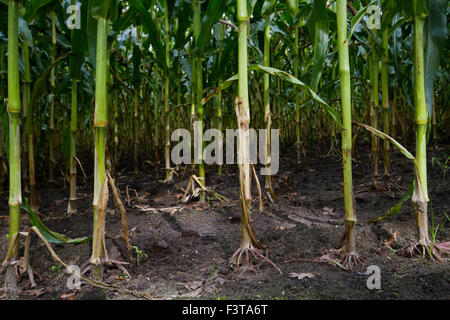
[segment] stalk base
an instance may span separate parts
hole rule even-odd
[[[270,264],[281,274],[283,273],[278,267],[259,250],[252,245],[241,246],[238,250],[236,250],[229,260],[230,263],[235,266],[237,270],[242,274],[248,271],[252,271],[256,273],[259,271],[253,263],[253,260],[259,258],[266,262]]]
[[[433,243],[429,240],[421,240],[423,241],[418,241],[412,244],[401,252],[402,255],[412,258],[416,257],[420,257],[424,259],[427,258],[433,262],[437,261],[442,263],[446,261],[441,254],[450,255],[450,242],[438,243]]]

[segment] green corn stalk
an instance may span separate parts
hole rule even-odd
[[[369,59],[369,74],[371,86],[370,111],[370,123],[373,128],[378,128],[378,114],[379,98],[378,94],[379,88],[379,67],[378,63],[379,63],[375,45],[373,38],[369,39],[371,50],[371,55]],[[374,184],[378,175],[378,137],[372,133],[371,138],[371,179]]]
[[[54,183],[55,181],[55,173],[54,175],[55,161],[54,149],[55,143],[55,123],[54,119],[55,107],[55,87],[56,89],[55,80],[55,68],[56,42],[56,14],[53,10],[51,13],[52,41],[51,56],[51,61],[52,67],[50,77],[50,100],[51,98],[50,104],[48,133],[49,135],[48,140],[49,138],[49,182]]]
[[[119,118],[119,107],[118,109],[119,103],[119,93],[117,88],[114,88],[113,97],[114,122],[113,130],[114,140],[114,163],[118,165],[119,159],[119,122],[118,124]]]
[[[389,135],[390,131],[390,125],[389,111],[390,107],[389,96],[389,67],[388,63],[389,59],[389,28],[386,28],[383,32],[382,37],[383,51],[382,62],[381,75],[382,97],[382,110],[383,132]],[[390,145],[389,140],[384,140],[383,145],[384,174],[385,182],[386,186],[388,186],[390,182],[391,173],[390,156]]]
[[[249,96],[248,89],[248,56],[247,37],[250,25],[247,9],[247,0],[238,0],[237,5],[237,18],[239,23],[238,46],[238,70],[239,74],[238,85],[238,96],[236,103],[236,110],[238,125],[240,130],[239,137],[239,148],[238,157],[241,159],[238,161],[239,169],[239,174],[242,214],[242,237],[241,248],[250,248],[254,247],[258,249],[263,247],[256,238],[253,231],[250,221],[251,197],[251,174],[249,154],[250,144],[249,136],[250,118]]]
[[[222,104],[222,93],[221,90],[218,94],[217,101],[217,129],[222,132],[223,125]],[[219,31],[219,66],[222,62],[223,50],[223,36],[224,31],[223,24],[220,24]],[[221,175],[222,173],[222,164],[218,164],[218,174]],[[223,78],[222,74],[220,74],[219,79],[219,87],[221,86],[223,82]],[[223,145],[219,145],[219,148],[223,149]]]
[[[10,242],[18,234],[20,226],[20,209],[22,201],[21,186],[20,140],[20,120],[21,106],[19,80],[18,35],[18,23],[19,1],[13,0],[9,0],[8,5],[8,102],[9,124],[9,175],[10,183],[9,201],[10,213],[9,228]],[[19,244],[17,240],[15,243],[10,243],[10,249],[6,260],[14,259],[18,258],[19,252]]]
[[[301,159],[301,134],[300,111],[300,100],[299,91],[296,85],[294,88],[295,106],[295,113],[296,135],[297,162],[300,163]],[[298,79],[299,75],[299,30],[298,25],[295,25],[294,34],[295,34],[294,51],[294,60],[293,64],[294,72],[294,77]],[[294,17],[298,12],[298,0],[290,1],[295,4],[295,10],[293,13]]]
[[[106,253],[104,241],[105,223],[104,210],[103,205],[100,201],[101,193],[105,191],[105,181],[106,161],[105,163],[106,129],[108,122],[107,97],[108,63],[107,34],[108,36],[109,23],[106,15],[97,17],[97,40],[96,63],[95,109],[94,118],[95,142],[94,175],[94,199],[93,203],[94,209],[94,224],[92,254],[90,260],[91,264],[100,265],[105,258]],[[101,277],[101,267],[92,269],[94,276],[98,278]],[[107,7],[104,12],[109,12]]]
[[[138,131],[139,123],[138,125],[139,117],[138,119],[139,113],[139,93],[141,85],[135,82],[137,80],[134,80],[134,84],[133,107],[132,127],[133,129],[133,157],[134,173],[138,173],[138,145],[139,147]],[[133,46],[133,56],[136,55],[136,56],[140,55],[140,49],[138,45]],[[136,40],[138,44],[140,41],[140,29],[141,28],[137,27],[136,36]],[[137,60],[139,61],[135,61],[136,65],[133,67],[139,69],[139,65],[141,61]],[[131,43],[131,37],[130,40]]]
[[[24,108],[26,111],[26,132],[28,147],[28,165],[29,173],[28,171],[29,179],[30,204],[33,209],[36,205],[35,192],[35,184],[36,186],[35,177],[34,150],[34,141],[33,118],[33,109],[31,103],[31,93],[30,89],[31,81],[30,73],[29,52],[29,45],[27,39],[24,39],[23,50],[23,58],[25,67],[24,78],[23,103]]]
[[[165,160],[166,178],[167,183],[172,180],[172,173],[170,161],[170,120],[169,97],[169,87],[170,81],[169,77],[170,63],[170,39],[169,10],[167,0],[164,0],[164,9],[165,31],[165,45],[167,72],[165,76],[164,89],[164,116],[165,124],[164,122],[165,144]]]
[[[76,202],[77,198],[76,189],[77,165],[76,160],[76,136],[78,128],[77,127],[77,95],[78,79],[72,79],[71,96],[71,116],[70,139],[70,196],[69,200],[67,213],[71,214],[77,212]]]
[[[199,52],[195,52],[195,68],[193,72],[193,79],[195,76],[196,93],[196,97],[197,119],[196,119],[199,123],[199,127],[198,131],[201,151],[201,159],[196,159],[199,163],[198,162],[199,173],[198,177],[200,181],[203,185],[203,188],[206,184],[205,177],[205,171],[203,159],[204,142],[203,141],[204,113],[202,101],[203,95],[202,58]],[[199,40],[201,29],[201,0],[194,0],[193,3],[194,9],[194,13],[193,28],[195,41]],[[200,202],[205,202],[205,193],[202,191],[200,194]]]
[[[426,133],[428,120],[428,116],[426,104],[425,91],[424,66],[424,51],[423,42],[424,26],[425,20],[421,15],[414,16],[414,80],[415,78],[414,87],[415,120],[416,126],[416,158],[419,182],[412,199],[416,215],[419,234],[419,243],[423,246],[428,247],[430,243],[428,228],[427,209],[428,198],[427,183],[427,161],[426,149],[427,137]]]
[[[159,101],[158,90],[154,90],[154,107],[153,111],[154,125],[154,137],[155,157],[158,162],[159,159],[158,151],[159,145],[159,115]],[[155,67],[155,82],[158,83],[160,77],[159,74],[158,67]]]
[[[356,214],[354,204],[354,199],[352,181],[352,130],[351,123],[352,119],[351,110],[351,83],[350,72],[349,51],[347,35],[347,0],[337,0],[337,18],[338,38],[339,68],[341,83],[341,95],[342,117],[343,122],[342,137],[343,176],[344,180],[345,223],[346,225],[346,230],[345,234],[347,243],[347,249],[349,254],[356,254],[356,241],[355,236]]]
[[[4,58],[5,56],[5,46],[2,41],[0,44],[0,71],[5,73],[0,74],[0,114],[3,113],[4,103],[6,100],[5,92],[6,86],[5,82],[6,70]],[[0,128],[0,193],[4,192],[3,191],[5,178],[5,172],[3,171],[4,153],[4,146],[3,142],[4,136],[4,129],[2,125]]]
[[[266,137],[265,156],[266,162],[265,164],[267,168],[270,168],[271,164],[270,152],[271,148],[271,126],[272,118],[271,120],[270,97],[270,77],[269,73],[265,73],[263,81],[264,83],[264,118],[266,133]],[[270,15],[266,15],[265,20],[264,45],[264,66],[270,67]],[[265,192],[268,198],[274,201],[276,197],[272,187],[270,175],[265,175]]]
[[[139,94],[138,88],[134,88],[133,103],[133,115],[132,120],[133,142],[133,157],[134,173],[138,173],[138,147],[139,143],[138,138],[138,125],[139,127],[138,120],[138,107],[139,101],[138,92]]]

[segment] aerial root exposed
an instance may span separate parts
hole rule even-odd
[[[201,192],[204,192],[210,196],[215,198],[221,202],[225,203],[230,201],[225,197],[212,190],[211,188],[205,187],[201,181],[199,180],[203,180],[195,175],[192,175],[190,178],[184,194],[182,198],[182,202],[185,203],[189,202],[193,199],[199,197]],[[195,183],[197,183],[198,187],[195,186]]]
[[[327,154],[323,156],[325,157],[323,158],[330,158],[334,160],[341,160],[342,158],[342,157],[340,153],[337,149],[336,147],[330,147],[330,148]]]
[[[237,270],[242,274],[248,271],[252,271],[258,274],[259,270],[252,264],[252,258],[257,259],[259,258],[269,263],[282,275],[282,272],[272,261],[262,254],[260,250],[252,246],[247,246],[245,247],[241,247],[235,251],[229,260],[229,262],[236,266]]]
[[[357,253],[344,253],[340,260],[341,265],[349,271],[353,269],[353,268],[357,269],[359,267],[363,268],[363,267],[367,265],[367,261],[363,258]]]
[[[401,252],[403,255],[411,258],[418,257],[425,258],[429,258],[433,262],[437,261],[441,262],[445,262],[445,260],[441,254],[450,255],[450,242],[437,243],[433,243],[429,241],[425,244],[417,241],[405,249]]]

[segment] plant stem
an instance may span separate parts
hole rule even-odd
[[[95,141],[94,178],[94,218],[92,255],[90,259],[91,263],[99,265],[105,257],[104,242],[104,228],[105,224],[103,211],[98,209],[99,200],[105,176],[105,161],[106,129],[108,122],[107,111],[107,80],[108,72],[107,68],[108,52],[107,48],[108,20],[104,17],[99,17],[97,23],[96,81],[95,92],[95,110],[94,119]],[[100,267],[93,273],[97,276],[101,276]]]
[[[67,213],[71,214],[77,212],[76,202],[77,198],[76,189],[77,167],[76,159],[76,145],[77,123],[77,80],[72,78],[71,101],[71,118],[70,141],[70,196]]]
[[[295,106],[295,113],[296,135],[296,141],[297,159],[297,163],[300,163],[301,159],[301,134],[300,111],[300,103],[299,90],[297,86],[294,86]],[[299,75],[299,29],[297,25],[295,27],[294,58],[293,66],[294,70],[294,77],[298,79]],[[296,13],[297,15],[298,9],[298,0],[295,0],[295,7],[297,12]]]
[[[354,229],[356,222],[356,215],[354,205],[352,178],[352,130],[351,123],[352,119],[351,110],[351,81],[350,74],[349,51],[347,37],[347,1],[343,0],[337,0],[337,22],[338,34],[339,56],[339,69],[341,81],[341,99],[343,126],[342,135],[342,146],[343,168],[345,215],[347,241],[349,253],[356,253],[356,247]]]
[[[250,26],[247,10],[247,0],[238,0],[237,5],[237,18],[239,23],[238,42],[238,71],[239,75],[238,86],[238,96],[236,100],[236,110],[239,132],[238,139],[239,143],[238,158],[240,189],[242,212],[242,239],[241,248],[247,248],[253,246],[257,248],[262,247],[256,239],[250,222],[251,194],[250,150],[249,130],[250,124],[250,114],[248,84],[248,56],[247,37]]]
[[[51,13],[52,37],[51,58],[51,62],[52,66],[50,78],[50,87],[51,89],[50,98],[49,125],[48,130],[49,128],[49,182],[54,184],[55,180],[54,170],[55,158],[54,154],[55,136],[55,123],[54,119],[55,105],[55,66],[54,66],[56,51],[56,15],[53,10]]]
[[[164,94],[164,109],[165,121],[164,125],[165,135],[165,160],[166,178],[167,183],[172,180],[172,173],[170,159],[170,120],[169,97],[169,87],[170,83],[169,79],[170,61],[170,33],[169,16],[167,0],[164,0],[164,8],[165,30],[165,50],[166,56],[167,74],[165,75]]]
[[[199,163],[198,162],[199,172],[199,179],[204,187],[206,183],[205,178],[205,171],[203,157],[204,144],[203,139],[203,132],[204,124],[203,120],[204,112],[202,102],[203,92],[202,58],[199,52],[195,52],[195,72],[193,76],[197,79],[195,80],[196,86],[196,94],[197,120],[199,123],[199,127],[198,132],[201,150],[201,159],[196,159]],[[199,38],[201,29],[201,0],[194,0],[194,19],[193,24],[195,42]],[[205,202],[205,193],[202,191],[200,194],[200,202]]]
[[[217,101],[217,128],[221,133],[222,131],[223,126],[222,111],[222,93],[223,92],[219,91]],[[223,37],[224,29],[223,24],[220,24],[219,31],[219,66],[222,62],[223,50]],[[223,78],[222,74],[220,74],[218,83],[219,87],[221,86],[223,82]],[[222,164],[218,164],[218,174],[221,175],[222,173]],[[223,147],[222,141],[220,141],[219,147],[222,151]]]
[[[388,135],[390,134],[390,126],[389,111],[390,107],[389,96],[389,67],[388,63],[389,59],[389,31],[387,27],[383,32],[382,38],[383,44],[382,68],[381,71],[382,96],[383,124],[383,132]],[[384,170],[385,183],[387,187],[390,182],[391,173],[390,156],[390,143],[388,139],[383,140],[383,148]]]
[[[369,74],[371,85],[370,113],[370,122],[372,127],[376,129],[378,128],[378,117],[379,95],[378,97],[379,85],[378,79],[379,75],[378,58],[375,47],[374,40],[370,38],[369,42],[371,43],[371,55],[369,59]],[[373,184],[378,176],[378,138],[375,134],[371,134],[371,178]]]
[[[158,154],[159,142],[159,101],[158,90],[154,90],[154,96],[155,102],[153,111],[154,123],[154,139],[155,153],[155,157],[158,162],[159,158]],[[159,74],[158,67],[156,67],[155,70],[155,80],[157,84],[159,79]]]
[[[8,102],[9,124],[9,174],[10,182],[9,203],[10,209],[9,230],[10,240],[19,232],[20,224],[20,207],[22,202],[21,187],[20,141],[20,121],[21,103],[20,98],[19,75],[18,42],[18,19],[19,1],[9,0],[8,5]],[[16,240],[8,259],[18,258],[19,252],[19,242]]]
[[[429,245],[428,221],[427,216],[427,208],[428,198],[427,183],[426,142],[427,144],[426,132],[428,116],[426,105],[425,94],[424,67],[423,28],[424,30],[424,18],[416,16],[414,19],[414,70],[415,88],[414,92],[415,110],[416,136],[416,161],[422,196],[419,198],[414,206],[416,214],[419,233],[419,243],[425,246]]]
[[[33,113],[30,99],[31,97],[30,87],[31,83],[30,71],[29,54],[29,46],[28,41],[24,38],[23,49],[23,57],[25,70],[24,71],[24,78],[23,101],[23,107],[26,113],[25,116],[26,120],[25,124],[28,147],[28,159],[30,198],[30,204],[32,208],[35,208],[35,180],[34,151],[34,146],[33,141],[34,137],[33,132]]]
[[[5,46],[2,41],[0,44],[0,70],[2,73],[0,76],[0,113],[4,107],[4,103],[6,97],[5,94],[5,88],[8,86],[5,83],[5,75],[7,74],[5,64],[4,57],[6,56],[5,51]],[[6,178],[6,172],[3,171],[4,153],[4,148],[5,148],[3,143],[4,139],[4,135],[5,133],[2,125],[0,128],[0,193],[3,193],[4,189],[4,182]]]
[[[264,118],[266,133],[265,158],[266,162],[265,165],[268,170],[271,166],[271,125],[272,119],[271,119],[270,96],[270,76],[267,72],[264,75]],[[270,15],[265,16],[265,26],[264,49],[264,66],[270,67]],[[276,200],[275,194],[272,187],[271,180],[271,175],[267,174],[265,177],[265,191],[267,196],[272,200]]]

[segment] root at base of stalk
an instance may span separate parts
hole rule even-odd
[[[347,270],[351,270],[354,268],[363,267],[367,264],[366,260],[359,255],[356,250],[355,227],[356,222],[352,221],[346,221],[346,229],[344,234],[341,240],[339,245],[342,255],[339,261],[340,265]]]
[[[258,249],[251,245],[243,247],[241,247],[237,250],[236,250],[229,260],[230,263],[236,267],[237,271],[244,273],[248,271],[252,271],[256,273],[260,271],[253,265],[252,260],[260,258],[264,261],[268,262],[270,264],[282,275],[282,271],[269,259]]]
[[[440,253],[450,255],[450,242],[438,243],[433,243],[429,240],[425,240],[423,241],[418,241],[412,244],[400,253],[405,256],[412,258],[416,257],[427,258],[431,260],[429,261],[435,262],[436,260],[440,262],[446,262]]]
[[[365,259],[361,257],[358,253],[354,252],[355,253],[344,253],[340,260],[341,265],[348,270],[352,270],[354,268],[363,267],[368,264],[367,263]]]

